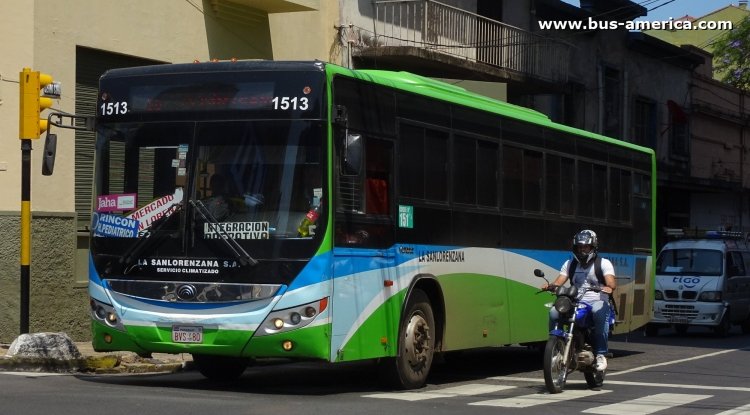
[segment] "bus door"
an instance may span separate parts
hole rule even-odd
[[[336,169],[336,209],[334,217],[334,280],[332,308],[332,360],[341,361],[370,358],[394,355],[397,349],[398,316],[400,304],[394,295],[401,289],[398,285],[394,240],[393,185],[392,175],[393,143],[389,141],[359,135],[347,139],[360,140],[363,152],[363,167],[360,172],[348,172]]]

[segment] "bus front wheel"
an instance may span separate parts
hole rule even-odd
[[[425,383],[433,361],[435,344],[435,322],[430,300],[423,290],[415,289],[411,294],[399,331],[398,355],[394,358],[385,359],[381,363],[381,368],[385,379],[390,385],[400,389],[413,389],[422,387]]]
[[[193,354],[193,360],[199,372],[208,379],[216,381],[230,381],[238,379],[248,366],[249,360],[245,358],[223,356],[209,355]]]

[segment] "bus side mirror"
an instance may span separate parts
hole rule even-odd
[[[46,135],[43,154],[42,167],[42,175],[49,176],[53,174],[56,152],[57,135],[55,134],[47,133]]]
[[[343,166],[343,174],[348,175],[359,175],[361,171],[362,157],[363,153],[362,142],[362,136],[359,134],[348,134],[347,132],[344,145]]]

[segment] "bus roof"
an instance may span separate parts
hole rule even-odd
[[[209,72],[235,72],[252,70],[285,71],[311,71],[322,72],[327,69],[332,74],[338,74],[422,95],[428,96],[461,105],[475,108],[562,131],[603,141],[608,141],[626,147],[653,155],[652,149],[554,122],[544,114],[538,111],[501,101],[472,92],[458,86],[407,72],[364,69],[354,70],[321,61],[281,61],[259,60],[239,60],[231,61],[167,64],[136,67],[111,69],[105,72],[101,78],[139,76]]]
[[[123,68],[108,69],[101,78],[154,75],[211,72],[236,72],[261,69],[271,71],[308,71],[323,72],[325,69],[325,64],[320,61],[279,61],[257,60],[239,60],[235,61],[204,62],[190,63],[164,64]]]
[[[475,108],[566,132],[602,141],[614,142],[619,145],[654,155],[654,150],[631,143],[554,122],[547,116],[539,111],[501,101],[469,91],[464,88],[441,81],[402,71],[371,70],[367,69],[353,70],[327,63],[327,68],[333,73],[355,78],[390,87],[436,98],[461,105]]]

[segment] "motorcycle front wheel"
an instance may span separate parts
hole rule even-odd
[[[565,343],[563,339],[552,335],[547,341],[544,354],[544,376],[546,388],[550,394],[554,394],[561,393],[564,388],[566,380],[568,367],[567,362],[563,362]]]

